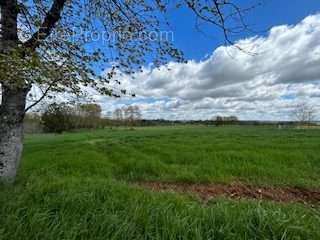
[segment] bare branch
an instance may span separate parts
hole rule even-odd
[[[57,82],[58,82],[62,79],[57,79],[54,81],[52,81],[45,91],[43,93],[41,97],[33,103],[26,108],[25,111],[26,112],[28,112],[30,110],[42,101],[48,94],[53,86],[55,86]]]

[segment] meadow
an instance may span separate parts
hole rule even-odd
[[[0,240],[9,239],[192,239],[320,239],[320,204],[311,205],[298,202],[278,202],[261,199],[232,198],[220,196],[203,201],[191,193],[183,193],[171,190],[157,191],[144,187],[142,183],[194,184],[203,185],[217,184],[224,185],[240,183],[248,186],[278,188],[299,188],[317,192],[320,188],[320,129],[279,129],[275,127],[233,126],[216,127],[212,126],[172,126],[168,127],[117,128],[89,131],[81,131],[56,135],[50,134],[26,135],[23,158],[17,181],[14,186],[0,185]]]

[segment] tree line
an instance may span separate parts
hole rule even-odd
[[[267,125],[292,126],[311,126],[315,124],[316,114],[315,108],[311,105],[304,103],[295,106],[292,111],[291,121],[283,121],[279,122],[275,121],[245,121],[241,120],[236,116],[224,116],[218,115],[209,120],[187,120],[143,119],[139,105],[134,105],[124,106],[120,108],[116,108],[108,117],[102,114],[102,110],[100,105],[94,103],[80,104],[53,103],[45,107],[40,114],[27,114],[24,121],[25,133],[39,133],[43,132],[54,133],[59,133],[76,129],[93,129],[120,126],[148,126],[171,125],[206,125],[211,126],[240,125]]]
[[[26,114],[24,122],[25,133],[38,133],[42,132],[53,133],[59,133],[76,129],[93,129],[102,128],[110,126],[134,126],[141,125],[142,115],[139,106],[125,106],[121,108],[117,108],[113,113],[113,118],[103,116],[101,106],[98,104],[93,103],[85,104],[77,104],[73,105],[65,103],[52,103],[44,108],[43,110],[38,113],[32,113]]]

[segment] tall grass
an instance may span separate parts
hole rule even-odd
[[[260,201],[231,200],[219,198],[206,203],[200,202],[193,197],[174,193],[156,193],[129,185],[129,181],[146,180],[203,182],[217,182],[244,181],[252,184],[302,186],[309,188],[319,188],[320,164],[319,157],[320,131],[296,130],[279,130],[271,128],[228,127],[224,128],[194,127],[173,128],[140,128],[133,131],[125,129],[106,130],[58,135],[41,135],[27,136],[23,162],[17,183],[13,186],[0,186],[0,240],[43,239],[169,239],[320,239],[320,207],[303,206],[298,204],[283,204]]]
[[[76,175],[110,177],[122,180],[151,180],[193,182],[221,182],[242,181],[258,185],[277,185],[298,186],[312,188],[320,188],[319,174],[320,170],[320,130],[304,130],[286,129],[280,130],[269,127],[177,127],[165,128],[157,128],[117,129],[75,133],[58,136],[50,135],[40,135],[27,138],[21,177],[31,176],[40,171],[46,171],[50,174],[67,175]]]
[[[186,196],[181,196],[171,193],[154,193],[129,187],[124,183],[94,178],[78,179],[74,178],[56,179],[48,177],[37,181],[28,182],[25,186],[17,186],[12,189],[2,189],[0,201],[0,239],[55,239],[167,239],[320,239],[319,228],[320,224],[319,211],[296,205],[286,205],[253,201],[233,201],[221,199],[217,199],[204,205]]]

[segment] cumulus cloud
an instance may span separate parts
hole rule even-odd
[[[233,46],[220,46],[208,57],[200,61],[190,60],[186,63],[171,62],[165,66],[154,68],[150,65],[143,68],[143,72],[136,73],[133,78],[125,74],[118,76],[123,88],[135,93],[137,97],[133,99],[129,98],[113,99],[97,95],[92,97],[101,104],[105,113],[109,113],[120,107],[127,105],[139,105],[145,118],[186,119],[209,119],[217,115],[236,115],[243,119],[286,120],[290,119],[290,111],[300,101],[306,101],[319,108],[320,92],[320,14],[315,14],[307,17],[295,25],[274,26],[265,36],[257,36],[239,40],[236,44],[246,51],[241,51]]]
[[[240,40],[236,44],[246,51],[241,51],[233,46],[220,46],[207,58],[200,61],[190,60],[186,63],[171,62],[167,65],[159,68],[145,67],[142,73],[136,73],[134,78],[124,75],[120,77],[123,87],[136,93],[138,97],[136,100],[120,100],[121,104],[140,104],[146,117],[150,118],[195,119],[208,119],[218,114],[236,114],[245,119],[288,119],[288,113],[292,107],[300,101],[307,101],[314,105],[318,105],[320,94],[320,14],[308,16],[296,25],[285,25],[273,27],[266,36],[257,36]],[[117,105],[117,101],[112,101],[112,103]]]

